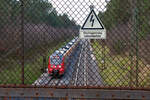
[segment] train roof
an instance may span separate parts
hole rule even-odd
[[[50,57],[58,56],[58,57],[62,58],[63,56],[63,54],[61,53],[53,53]]]

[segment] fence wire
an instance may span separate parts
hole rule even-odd
[[[97,87],[115,87],[119,88],[123,87],[132,88],[149,88],[150,84],[150,58],[149,60],[150,52],[150,27],[149,29],[150,23],[149,18],[150,0],[104,0],[93,0],[89,1],[79,0],[12,0],[1,0],[0,3],[0,85],[29,85],[37,87],[39,86],[60,87]],[[104,25],[107,31],[107,35],[106,39],[79,39],[79,30],[90,12],[90,5],[94,5],[94,10]]]

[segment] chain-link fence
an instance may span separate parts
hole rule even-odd
[[[29,85],[33,86],[64,87],[102,87],[109,87],[146,88],[150,86],[150,61],[149,56],[150,46],[150,16],[149,10],[150,8],[150,0],[86,0],[88,1],[81,0],[0,0],[0,85]],[[106,39],[94,39],[92,40],[79,38],[79,31],[87,16],[90,12],[90,4],[95,6],[94,10],[106,28],[107,32],[107,36]]]

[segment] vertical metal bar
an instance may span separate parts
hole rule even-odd
[[[139,43],[138,38],[139,40],[138,31],[139,26],[138,23],[138,7],[136,5],[135,12],[135,26],[136,24],[135,28],[136,34],[135,33],[136,37],[136,85],[138,88],[139,84],[138,79],[138,75],[139,69],[138,68],[139,64],[139,60],[138,51],[139,47],[138,44],[139,46],[138,41]]]
[[[46,47],[47,49],[46,40],[46,31],[45,30],[43,34],[44,34],[43,40],[44,44],[43,42],[44,46],[42,47],[44,48],[43,52],[44,50],[43,61],[43,68],[44,72],[46,72],[46,68],[47,68],[46,64],[47,58],[46,60],[47,56],[47,54]],[[45,1],[48,2],[48,0]],[[46,30],[47,30],[47,29],[46,28]]]
[[[134,81],[135,82],[135,86],[138,87],[139,84],[138,79],[138,72],[139,68],[138,70],[139,61],[138,63],[139,58],[138,53],[138,47],[139,49],[138,44],[139,46],[138,41],[138,20],[137,16],[138,12],[137,4],[137,0],[133,0],[131,5],[133,8],[132,12],[133,14],[133,24],[131,25],[135,26],[133,28],[133,34],[131,34],[131,66],[132,68],[130,70],[131,74],[130,79],[130,81],[132,85],[130,86],[134,85]],[[134,56],[135,54],[135,58]]]
[[[132,37],[133,37],[131,32],[131,37],[130,44],[131,48],[129,49],[131,49],[130,53],[129,57],[130,55],[130,79],[129,86],[132,87],[133,83],[133,78],[132,80],[133,74],[133,67],[132,69],[133,65],[133,48],[132,50],[133,46],[133,42]]]
[[[46,54],[47,56],[46,47],[47,49],[46,40],[46,32],[44,32],[43,35],[44,35],[43,38],[43,50],[44,48],[43,52],[44,50],[43,59],[43,69],[45,73],[46,71]]]
[[[135,77],[135,85],[137,88],[139,83],[138,82],[138,69],[139,71],[138,66],[138,59],[139,61],[138,52],[138,20],[137,16],[138,12],[137,4],[138,4],[136,0],[134,2],[133,8],[134,6],[133,15],[133,23],[134,27],[133,32],[134,33],[133,38],[133,46],[135,46],[135,59],[134,60],[135,64],[132,66],[135,66],[134,71],[135,69],[134,79]]]
[[[131,28],[132,26],[133,28],[132,27],[133,31],[132,29],[133,32],[131,32],[130,48],[131,50],[130,53],[130,79],[129,86],[132,87],[134,83],[134,66],[133,61],[134,49],[133,51],[134,47],[134,35],[135,31],[134,31],[134,18],[135,18],[134,14],[135,4],[135,0],[132,0],[130,1],[132,10],[131,12],[132,14],[131,22],[132,24]]]
[[[102,72],[105,68],[105,54],[106,50],[105,45],[105,40],[102,40],[102,61],[101,59],[102,67]]]
[[[23,85],[24,83],[24,0],[21,0],[21,38],[22,52],[22,58],[21,63],[22,67],[21,74],[21,80]]]
[[[43,69],[45,73],[46,70],[46,55],[44,51],[43,60]]]

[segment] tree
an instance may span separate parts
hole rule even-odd
[[[138,22],[140,31],[139,34],[140,38],[146,37],[149,33],[150,35],[150,27],[149,29],[150,23],[150,17],[147,16],[150,16],[150,11],[149,13],[150,7],[150,0],[138,0],[137,4],[138,12]]]
[[[131,16],[134,16],[133,12],[133,8],[134,8],[132,5],[136,6],[137,12],[138,10],[137,15],[137,20],[139,24],[139,36],[142,37],[143,37],[149,34],[150,32],[150,27],[149,29],[150,23],[150,17],[147,16],[150,16],[150,11],[149,13],[150,7],[150,0],[137,0],[137,3],[135,4],[131,4],[134,2],[131,0],[111,0],[107,5],[107,9],[106,11],[102,13],[103,12],[99,12],[99,16],[102,20],[104,24],[107,29],[110,29],[121,23],[125,23],[130,21],[129,20],[133,17]]]
[[[49,12],[52,8],[53,7],[51,3],[47,0],[24,0],[24,22],[27,23],[40,24],[44,23],[50,25],[54,27],[59,27],[70,28],[75,26],[76,27],[75,21],[69,19],[69,18],[67,14],[59,15],[55,9],[50,13]],[[21,13],[21,2],[17,0],[0,0],[0,21],[1,21],[0,25],[1,27],[5,25],[6,24],[11,24],[15,23],[16,25],[20,25]]]
[[[41,23],[45,23],[54,27],[64,27],[66,28],[72,26],[70,25],[75,25],[75,22],[70,20],[67,14],[59,15],[58,14],[56,10],[54,8],[53,12],[49,13],[49,10],[52,9],[53,6],[52,5],[48,0],[26,0],[25,5],[25,17],[28,22],[36,24]]]
[[[127,1],[129,0],[111,0],[107,5],[107,9],[104,13],[100,12],[99,15],[99,17],[102,17],[102,20],[106,28],[109,29],[118,24],[119,23],[126,23],[129,19],[131,15],[130,8],[131,10],[130,6],[131,7],[129,2]]]
[[[30,21],[29,22],[37,24],[37,23],[41,23],[45,22],[45,18],[46,18],[48,14],[48,10],[51,9],[52,6],[48,1],[44,0],[26,0],[25,5],[25,16],[26,20]]]

